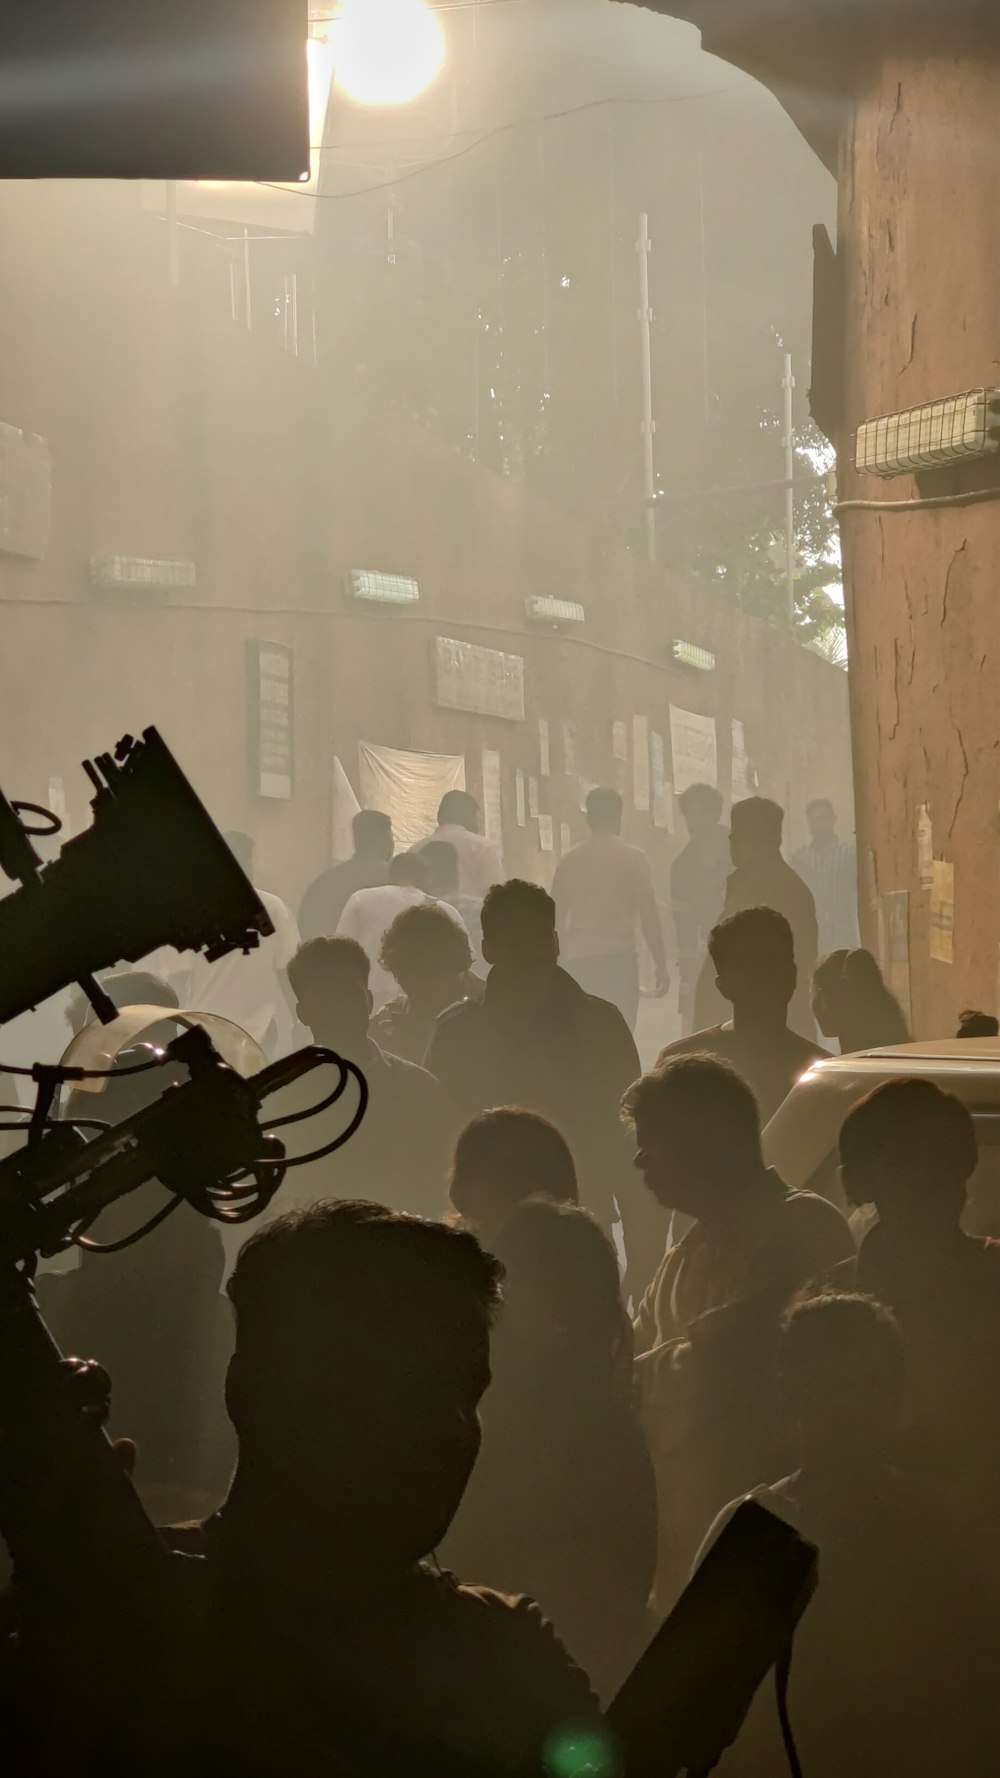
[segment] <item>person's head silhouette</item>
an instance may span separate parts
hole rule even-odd
[[[467,933],[453,915],[433,902],[407,908],[396,917],[383,938],[380,956],[380,963],[397,981],[411,1003],[439,1011],[463,998],[465,981],[473,959]]]
[[[296,1000],[298,1018],[311,1032],[316,1042],[348,1056],[357,1055],[365,1045],[373,1001],[369,986],[370,960],[357,940],[342,936],[315,938],[301,946],[287,966],[288,980]]]
[[[813,971],[811,993],[813,1014],[823,1034],[837,1038],[844,1054],[864,1048],[883,1047],[907,1040],[908,1032],[901,1008],[884,981],[876,958],[865,949],[840,950],[829,953],[818,961]]]
[[[974,1009],[967,1009],[961,1014],[957,1037],[963,1039],[992,1038],[1000,1034],[1000,1022],[996,1017]]]
[[[377,810],[363,809],[353,817],[352,830],[355,856],[375,862],[389,862],[393,856],[394,842],[391,817]]]
[[[255,845],[251,836],[239,830],[232,830],[224,835],[225,840],[240,867],[251,883],[254,879],[255,859]]]
[[[409,852],[396,855],[388,866],[388,881],[393,886],[414,888],[425,894],[431,894],[431,875],[429,867],[420,852]]]
[[[482,910],[483,957],[500,974],[544,987],[558,963],[559,943],[556,931],[556,908],[552,897],[537,885],[516,878],[489,889]]]
[[[619,835],[621,831],[623,815],[623,799],[617,791],[608,787],[596,787],[589,792],[586,799],[586,816],[589,827],[594,835],[605,834]]]
[[[824,1292],[797,1303],[785,1317],[779,1352],[779,1373],[783,1412],[797,1456],[807,1471],[817,1471],[833,1483],[846,1472],[869,1471],[892,1455],[902,1415],[905,1383],[904,1343],[892,1313],[881,1304],[864,1294]]]
[[[474,797],[468,791],[455,789],[445,793],[439,806],[437,819],[439,826],[459,826],[473,833],[479,832],[479,811]]]
[[[490,1244],[518,1205],[538,1195],[570,1205],[578,1202],[577,1178],[571,1150],[561,1133],[546,1117],[519,1107],[499,1107],[480,1113],[467,1124],[457,1139],[450,1176],[450,1200],[461,1218],[485,1243]]]
[[[697,840],[718,829],[721,822],[724,805],[722,794],[714,786],[699,782],[689,786],[678,798],[678,805],[691,838]]]
[[[240,1445],[231,1505],[251,1513],[293,1515],[303,1550],[338,1550],[344,1562],[367,1572],[397,1570],[431,1553],[449,1528],[479,1451],[478,1404],[489,1382],[490,1322],[499,1297],[500,1267],[468,1233],[397,1214],[375,1204],[343,1202],[321,1204],[280,1218],[245,1243],[228,1285],[236,1319],[236,1343],[227,1383],[226,1402]]]
[[[784,812],[780,805],[766,798],[752,797],[733,804],[730,820],[730,848],[733,862],[736,867],[780,857]]]
[[[806,814],[807,823],[812,841],[820,845],[828,845],[837,838],[837,818],[833,803],[827,798],[816,798],[807,805]]]
[[[694,1054],[669,1059],[641,1078],[629,1090],[622,1104],[625,1120],[634,1130],[638,1147],[634,1164],[660,1205],[712,1223],[726,1222],[741,1191],[764,1175],[759,1112],[753,1091],[729,1064],[706,1055]]]
[[[711,932],[708,946],[720,994],[732,1004],[736,1023],[786,1024],[787,1009],[796,989],[797,977],[792,930],[785,917],[772,908],[762,907],[743,910],[721,921]]]
[[[457,850],[449,841],[433,840],[427,842],[421,849],[420,855],[430,871],[430,892],[437,897],[446,900],[459,891],[460,881],[459,860]]]
[[[843,1185],[849,1200],[856,1205],[874,1203],[882,1225],[889,1231],[905,1231],[907,1240],[934,1239],[957,1230],[965,1207],[968,1183],[977,1165],[978,1153],[974,1121],[964,1104],[931,1081],[915,1078],[887,1081],[851,1110],[840,1131],[840,1151]]]

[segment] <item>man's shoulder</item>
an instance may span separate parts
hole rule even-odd
[[[378,1049],[386,1081],[397,1090],[417,1097],[438,1098],[442,1090],[436,1077],[422,1066],[385,1050]]]
[[[725,1055],[728,1051],[725,1043],[726,1029],[725,1024],[718,1024],[675,1040],[660,1050],[655,1067],[676,1057],[694,1054]]]
[[[453,1615],[455,1629],[476,1667],[488,1672],[493,1685],[500,1691],[509,1690],[519,1703],[531,1695],[546,1714],[553,1709],[568,1722],[599,1718],[599,1707],[585,1675],[572,1659],[538,1604],[524,1595],[506,1595],[490,1588],[462,1583],[450,1574],[435,1576],[439,1607]]]
[[[785,1226],[803,1240],[813,1240],[836,1251],[841,1259],[854,1258],[856,1249],[849,1225],[837,1207],[818,1194],[807,1190],[787,1188],[782,1184],[782,1209]]]

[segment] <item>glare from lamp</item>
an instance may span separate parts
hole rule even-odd
[[[424,91],[440,73],[446,59],[446,42],[440,21],[424,0],[345,0],[331,32],[336,87],[349,99],[358,104],[382,106],[407,104]]]

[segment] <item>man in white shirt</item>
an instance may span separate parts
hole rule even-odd
[[[430,892],[431,877],[428,866],[418,852],[398,855],[389,865],[389,884],[359,890],[350,896],[338,923],[336,934],[356,940],[365,951],[371,965],[370,988],[375,1012],[399,994],[400,988],[394,977],[383,968],[379,960],[383,938],[397,916],[407,908],[421,904],[441,906],[465,932],[464,925],[458,912],[445,903],[436,903]]]
[[[293,1042],[295,1016],[285,970],[300,945],[296,920],[282,899],[253,885],[274,927],[273,935],[263,938],[250,953],[231,952],[211,964],[201,955],[189,956],[165,947],[143,962],[170,982],[182,1007],[232,1020],[258,1042],[271,1059],[290,1052]],[[244,873],[253,881],[254,843],[246,833],[229,832],[224,837]]]
[[[623,810],[622,797],[611,788],[594,788],[587,797],[586,810],[592,837],[567,851],[556,868],[551,892],[556,903],[561,963],[587,993],[610,1001],[618,1007],[632,1031],[635,1027],[639,1002],[638,928],[642,933],[655,962],[657,994],[666,993],[669,982],[663,934],[649,861],[642,849],[626,844],[620,837]]]
[[[445,841],[454,847],[458,858],[459,874],[459,889],[462,895],[476,897],[481,901],[492,886],[505,880],[503,865],[499,852],[492,842],[478,832],[479,810],[474,798],[468,791],[455,789],[447,792],[442,799],[438,812],[438,826],[429,841]]]

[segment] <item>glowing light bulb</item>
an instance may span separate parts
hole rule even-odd
[[[441,22],[423,0],[343,0],[342,10],[331,31],[335,85],[350,100],[365,105],[398,105],[410,102],[431,84],[443,67],[447,50]]]

